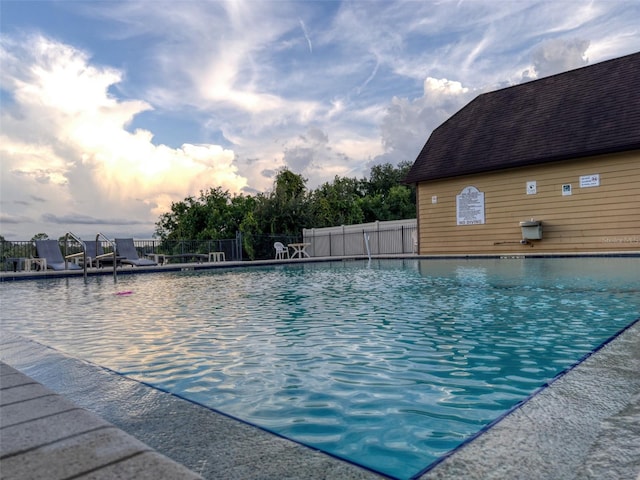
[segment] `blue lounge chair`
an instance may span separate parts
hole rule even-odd
[[[62,254],[59,244],[57,240],[36,240],[35,243],[38,257],[46,259],[47,267],[57,271],[62,270],[81,270],[80,266],[72,262],[66,261]]]
[[[128,238],[126,239],[115,239],[117,254],[121,259],[121,264],[129,264],[135,266],[154,266],[158,264],[150,259],[140,258],[138,254],[132,238]]]

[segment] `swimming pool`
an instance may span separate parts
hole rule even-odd
[[[175,393],[309,445],[398,478],[413,477],[640,316],[640,259],[594,258],[461,260],[412,260],[297,264],[286,266],[122,276],[117,284],[107,277],[6,283],[0,289],[4,328]]]

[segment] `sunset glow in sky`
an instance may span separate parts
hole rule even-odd
[[[310,189],[339,176],[363,178],[376,163],[414,161],[430,132],[478,94],[640,51],[640,4],[637,0],[487,1],[204,1],[39,1],[1,0],[0,13],[0,234],[9,240],[27,240],[41,231],[55,238],[69,231],[89,240],[99,231],[110,237],[151,238],[157,218],[175,202],[217,185],[233,193],[253,194],[271,189],[277,169],[286,167],[308,179]]]

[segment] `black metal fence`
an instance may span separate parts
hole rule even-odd
[[[275,256],[275,251],[274,242],[280,242],[286,245],[292,243],[296,243],[301,241],[302,236],[279,234],[274,234],[272,235],[246,235],[242,237],[243,245],[247,260],[258,260],[273,259]]]
[[[175,255],[177,256],[191,254],[207,254],[215,252],[224,252],[226,261],[241,261],[243,257],[242,252],[241,238],[238,236],[233,239],[205,240],[181,240],[175,241],[147,240],[135,240],[134,243],[140,256],[151,254]]]
[[[24,269],[23,259],[36,258],[36,251],[34,242],[18,241],[16,242],[2,241],[0,243],[0,257],[2,261],[0,267],[1,271],[18,271]]]
[[[203,241],[186,240],[176,241],[144,240],[133,240],[139,256],[143,257],[149,254],[179,255],[194,254],[207,254],[215,252],[223,252],[226,261],[239,261],[243,259],[241,236],[234,239],[209,240]],[[19,271],[24,269],[25,259],[38,258],[34,241],[12,241],[2,240],[0,244],[0,271]],[[79,242],[69,238],[67,242],[63,240],[59,241],[61,252],[64,256],[82,252],[82,247]],[[111,242],[99,240],[104,253],[111,253],[113,249]],[[174,261],[181,261],[180,257],[176,257]],[[170,256],[167,261],[172,262]]]
[[[276,234],[272,235],[243,235],[239,232],[234,239],[164,241],[157,239],[133,240],[140,257],[153,254],[169,256],[166,261],[182,262],[190,254],[207,254],[215,252],[223,252],[226,261],[260,260],[275,258],[274,242],[280,242],[286,245],[293,243],[306,242],[310,244],[306,250],[311,257],[328,256],[398,254],[415,252],[417,231],[415,227],[403,225],[390,228],[365,229],[359,230],[352,229],[339,231],[304,230],[303,235]],[[1,240],[0,245],[0,271],[16,271],[24,269],[25,259],[38,258],[34,241],[13,241]],[[73,237],[68,237],[66,243],[63,238],[59,241],[62,254],[69,255],[82,252],[82,246]],[[100,240],[104,253],[112,253],[112,242]]]
[[[274,242],[280,241],[285,244],[299,242],[302,236],[283,235],[258,235],[243,238],[242,234],[238,233],[234,239],[162,241],[158,239],[143,239],[133,240],[140,258],[151,254],[166,255],[165,262],[182,262],[188,258],[188,254],[207,254],[215,252],[223,252],[225,261],[261,260],[275,258]],[[0,271],[19,271],[24,269],[26,259],[37,258],[37,253],[34,241],[12,241],[2,240],[0,244]],[[62,255],[69,255],[82,252],[82,246],[72,238],[68,238],[66,243],[63,238],[59,240]],[[104,253],[111,253],[113,249],[111,241],[99,240]],[[86,242],[95,240],[83,240]]]

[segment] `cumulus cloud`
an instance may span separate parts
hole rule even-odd
[[[423,96],[412,101],[408,98],[394,97],[387,109],[386,114],[381,124],[381,137],[385,152],[375,157],[369,164],[391,163],[395,164],[401,161],[413,161],[427,140],[430,133],[448,118],[482,92],[508,86],[512,83],[487,84],[480,88],[470,88],[457,81],[427,77],[424,83]],[[581,67],[589,63],[586,54],[591,42],[584,40],[555,38],[544,42],[532,51],[530,67],[523,71],[520,81],[527,81]]]
[[[589,61],[586,55],[586,53],[591,43],[587,40],[573,39],[563,39],[557,38],[548,40],[532,51],[532,64],[531,69],[523,72],[523,80],[527,80],[544,77],[574,69],[587,65]]]
[[[450,80],[427,77],[424,82],[423,96],[414,100],[395,97],[391,101],[381,125],[381,137],[385,152],[375,157],[369,164],[370,166],[383,163],[389,163],[396,164],[403,161],[414,161],[432,131],[479,93],[463,86],[460,82]]]
[[[286,166],[295,172],[307,172],[315,165],[322,164],[325,159],[331,154],[328,135],[318,128],[311,128],[304,134],[299,136],[297,140],[285,148],[284,153],[284,162]]]
[[[145,130],[127,131],[127,127],[136,115],[151,108],[145,101],[116,99],[108,90],[122,79],[118,70],[91,65],[87,54],[72,47],[37,35],[26,39],[22,47],[3,48],[2,88],[11,94],[11,103],[2,113],[3,134],[0,138],[0,154],[2,158],[2,191],[17,200],[32,197],[46,198],[48,204],[34,208],[24,207],[23,218],[34,218],[40,209],[70,209],[74,214],[43,215],[43,221],[54,223],[57,217],[72,223],[90,224],[89,220],[100,217],[95,212],[122,212],[133,218],[117,222],[123,226],[133,222],[151,227],[160,213],[168,210],[172,201],[177,201],[215,184],[236,193],[246,186],[246,179],[238,174],[234,159],[234,152],[217,145],[200,145],[184,144],[179,149],[154,144],[151,132]],[[73,217],[82,218],[83,222],[72,222]]]

